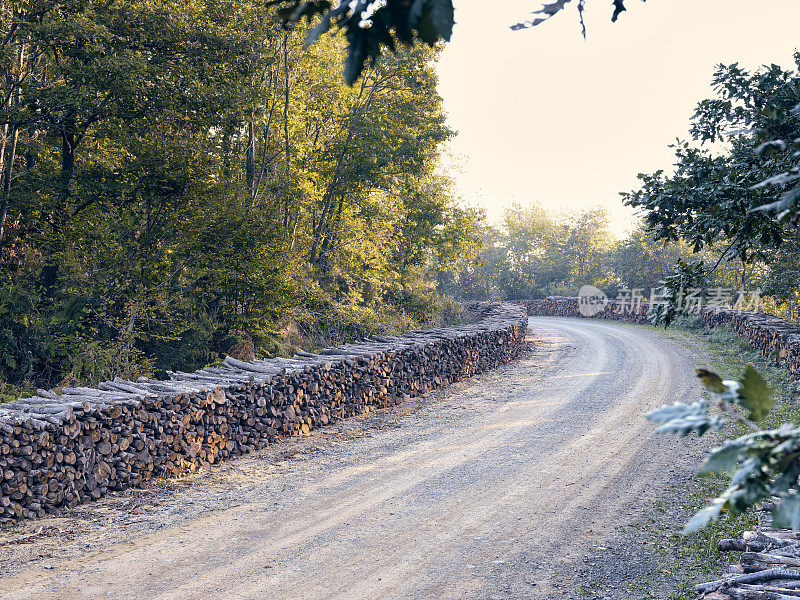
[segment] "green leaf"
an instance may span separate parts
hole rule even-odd
[[[699,401],[689,405],[680,402],[676,402],[671,405],[665,405],[649,412],[644,415],[648,420],[656,422],[665,422],[673,419],[706,414],[708,409],[706,401]]]
[[[621,13],[622,12],[627,10],[624,4],[624,0],[613,0],[614,11],[612,17],[611,21],[615,23]]]
[[[698,471],[698,475],[704,476],[713,473],[722,473],[736,466],[744,457],[747,445],[737,440],[727,442],[722,446],[713,450],[711,454],[706,459]]]
[[[800,529],[800,495],[796,494],[792,494],[783,500],[773,511],[773,526],[780,528],[795,530]]]
[[[314,42],[323,34],[329,31],[331,26],[332,11],[325,14],[316,26],[308,31],[304,43],[304,47],[308,47]]]
[[[566,4],[572,0],[556,0],[551,3],[545,3],[541,9],[533,12],[535,14],[539,13],[543,14],[547,14],[548,16],[552,16],[564,9]]]
[[[744,486],[726,493],[728,499],[727,510],[733,515],[744,512],[750,507],[762,500],[770,497],[764,487],[757,482],[749,482]]]
[[[764,380],[751,363],[748,363],[740,380],[741,386],[738,391],[739,397],[739,404],[750,412],[750,418],[756,421],[760,422],[767,416],[774,406],[774,401],[771,394],[771,391]]]
[[[731,480],[731,485],[736,486],[745,484],[750,477],[759,474],[763,462],[756,457],[750,457],[741,463],[740,467],[734,474]]]
[[[779,212],[790,211],[794,209],[795,205],[800,199],[800,185],[787,192],[782,196],[780,200],[763,205],[752,210],[757,211],[777,211]]]
[[[754,151],[757,157],[761,158],[774,152],[781,152],[786,150],[787,144],[782,140],[770,140],[763,143],[756,147]]]
[[[723,393],[727,388],[722,382],[721,377],[715,373],[703,368],[697,368],[695,370],[698,377],[706,388],[715,393]]]
[[[793,486],[794,486],[798,478],[798,472],[796,468],[787,472],[780,473],[769,486],[769,491],[771,495],[778,495],[785,492]]]
[[[424,0],[424,4],[419,19],[418,31],[421,39],[428,44],[433,45],[441,38],[448,42],[451,38],[454,21],[454,12],[453,5],[451,0]]]
[[[408,20],[408,24],[409,28],[414,29],[418,29],[423,10],[426,4],[426,0],[414,0],[413,4],[409,10]]]
[[[708,404],[702,400],[690,405],[677,402],[672,405],[663,406],[644,415],[648,420],[664,423],[656,431],[656,433],[677,433],[680,437],[684,437],[695,431],[701,436],[712,427],[718,429],[724,425],[725,421],[719,417],[708,415]]]
[[[725,423],[725,421],[716,416],[712,417],[706,416],[694,416],[685,418],[672,420],[668,422],[656,429],[655,433],[676,433],[681,437],[685,437],[694,431],[700,436],[712,428],[719,430]]]
[[[710,523],[717,520],[722,511],[725,501],[724,499],[718,498],[709,506],[697,512],[685,526],[683,532],[684,535],[694,533],[704,528]]]

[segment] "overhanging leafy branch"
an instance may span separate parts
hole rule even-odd
[[[765,500],[776,499],[776,505],[773,514],[773,526],[800,530],[800,428],[788,423],[774,429],[763,429],[761,425],[774,406],[772,393],[763,378],[749,362],[739,380],[722,380],[716,373],[703,369],[697,369],[698,376],[715,399],[716,414],[711,412],[712,405],[703,400],[688,405],[680,403],[659,408],[645,415],[648,419],[661,424],[656,431],[660,433],[676,433],[682,437],[694,432],[701,436],[710,429],[719,429],[728,422],[736,421],[750,428],[752,432],[725,443],[711,452],[698,471],[698,476],[708,476],[715,473],[732,473],[728,488],[708,506],[694,515],[684,528],[684,534],[696,532],[718,519],[722,513],[736,515]]]

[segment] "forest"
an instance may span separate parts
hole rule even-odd
[[[735,528],[758,512],[758,526],[800,530],[800,385],[800,113],[800,50],[759,67],[719,62],[661,171],[638,174],[635,188],[558,211],[549,210],[558,194],[522,205],[497,197],[482,201],[507,207],[497,221],[465,197],[447,151],[455,136],[438,80],[457,17],[453,0],[194,0],[0,0],[0,532],[5,562],[3,577],[27,561],[36,571],[19,584],[96,589],[91,581],[163,592],[176,582],[199,597],[274,595],[280,584],[305,598],[323,590],[379,597],[433,597],[450,584],[453,597],[530,597],[563,595],[562,579],[587,579],[595,565],[601,590],[635,597],[618,582],[697,578],[691,561],[727,548],[742,552],[743,568],[707,585],[713,594],[740,575],[783,579],[789,567],[800,567],[800,538],[791,537],[794,555],[762,556],[750,540],[717,539],[723,517]],[[706,310],[683,320],[685,291],[696,290],[707,301],[715,289],[757,292],[759,312]],[[533,2],[528,19],[505,30],[530,30],[572,10],[576,42],[587,39],[587,0]],[[576,295],[588,284],[615,298],[635,290],[661,307],[634,319],[618,305],[587,315]],[[721,431],[713,450],[651,444],[648,419],[678,437]],[[257,451],[265,452],[196,486],[209,464]],[[628,206],[636,216],[624,232],[610,226],[609,201]],[[12,519],[43,518],[60,507],[58,525],[23,532]],[[612,22],[642,0],[604,0]],[[609,316],[639,326],[631,327],[546,316]],[[177,543],[185,559],[165,569],[163,555]],[[475,121],[490,128],[500,109],[483,107]],[[556,125],[584,133],[575,109]],[[100,513],[73,509],[111,493]],[[694,512],[683,532],[695,540],[677,543],[676,523]],[[640,100],[609,85],[614,104]],[[581,117],[618,124],[594,106]],[[599,156],[610,136],[595,135],[589,150]],[[525,168],[545,170],[528,144]],[[530,110],[514,117],[537,121],[554,116]],[[328,436],[299,439],[332,422]],[[774,589],[730,598],[773,598]],[[709,479],[701,487],[686,483],[694,472]],[[566,67],[564,83],[587,83]],[[579,178],[582,160],[564,160]],[[632,116],[624,127],[650,131]],[[477,593],[500,584],[502,596]],[[566,156],[537,141],[557,161]]]
[[[648,298],[654,289],[661,290],[666,280],[673,275],[679,262],[689,265],[702,263],[707,273],[704,288],[758,291],[761,310],[795,321],[800,317],[796,281],[786,277],[792,260],[796,260],[799,241],[793,227],[787,228],[784,243],[779,250],[763,251],[754,261],[731,257],[722,244],[711,244],[696,252],[683,240],[663,241],[642,222],[633,231],[616,240],[608,226],[608,217],[602,208],[570,213],[550,214],[538,204],[527,206],[516,205],[506,210],[499,226],[481,222],[477,231],[482,244],[478,257],[461,260],[455,270],[437,272],[438,289],[444,294],[462,301],[494,299],[509,300],[542,298],[548,296],[576,296],[581,286],[587,284],[605,291],[613,299],[623,290],[641,289],[643,297]]]
[[[613,239],[602,209],[549,214],[537,204],[508,208],[501,223],[492,223],[459,198],[439,159],[451,132],[437,89],[436,62],[449,31],[433,4],[414,19],[423,44],[393,45],[395,52],[379,51],[380,45],[354,57],[358,37],[320,34],[332,24],[310,13],[290,21],[270,3],[228,2],[88,2],[6,2],[2,7],[0,138],[0,389],[5,399],[31,389],[200,368],[229,355],[243,360],[289,353],[293,348],[330,345],[378,331],[396,331],[458,319],[455,300],[516,299],[575,294],[582,284],[593,284],[612,294],[624,287],[657,288],[678,266],[715,285],[761,288],[767,309],[792,319],[797,313],[796,259],[800,244],[793,222],[794,198],[785,198],[781,220],[755,210],[791,183],[798,122],[798,74],[773,65],[752,73],[734,65],[720,65],[712,83],[719,94],[698,104],[687,141],[675,144],[675,173],[640,174],[641,188],[622,195],[624,202],[638,209],[642,223],[623,239]],[[380,20],[372,27],[357,26],[359,36],[375,36]]]
[[[341,77],[342,37],[327,36],[306,48],[304,28],[286,27],[270,7],[244,2],[154,2],[3,3],[0,59],[3,63],[0,158],[3,168],[0,216],[0,380],[8,395],[26,389],[200,367],[229,354],[241,359],[278,354],[299,343],[333,344],[376,330],[402,329],[431,322],[440,306],[432,265],[444,270],[477,251],[479,212],[459,206],[448,181],[436,168],[441,144],[453,134],[445,124],[434,66],[441,49],[419,46],[383,57],[350,86]]]

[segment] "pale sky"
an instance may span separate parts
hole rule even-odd
[[[735,62],[751,67],[773,62],[791,68],[793,51],[800,48],[800,0],[648,0],[645,4],[632,0],[616,24],[610,24],[611,0],[589,0],[586,13],[587,41],[581,37],[574,1],[549,21],[530,30],[511,32],[508,26],[525,19],[530,10],[540,8],[542,0],[455,0],[457,26],[437,68],[450,126],[460,133],[450,146],[447,167],[466,203],[485,207],[490,220],[497,222],[510,202],[538,202],[551,211],[577,210],[600,205],[609,210],[613,232],[619,236],[632,224],[632,211],[621,203],[618,193],[636,188],[636,173],[672,169],[672,152],[666,147],[678,137],[688,138],[689,119],[698,100],[712,96],[710,83],[715,64]]]

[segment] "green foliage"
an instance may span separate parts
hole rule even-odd
[[[779,247],[787,236],[786,222],[791,220],[798,190],[792,185],[797,178],[798,149],[794,145],[800,137],[800,78],[795,71],[785,71],[775,64],[750,73],[735,64],[717,66],[712,83],[718,96],[699,102],[692,118],[691,135],[697,145],[679,141],[675,146],[676,170],[668,177],[662,172],[638,175],[643,184],[640,189],[623,195],[626,203],[643,211],[648,226],[659,240],[684,240],[696,251],[718,244],[724,245],[723,258],[736,257],[747,262],[764,256],[765,251]],[[715,153],[701,145],[707,142],[725,143],[724,151]],[[780,221],[763,217],[764,209],[782,210]],[[795,61],[800,68],[800,54],[795,54]]]
[[[738,463],[742,461],[745,455],[744,451],[745,445],[741,442],[737,440],[735,441],[728,441],[721,447],[717,449],[710,455],[705,460],[698,471],[698,475],[705,476],[714,473],[723,473],[735,467]]]
[[[623,195],[626,203],[643,211],[646,225],[654,240],[686,244],[712,266],[705,275],[717,285],[736,289],[761,288],[767,297],[765,309],[793,320],[798,310],[798,235],[794,200],[786,200],[794,193],[800,154],[795,146],[800,136],[800,75],[771,64],[751,73],[735,64],[717,66],[712,83],[717,96],[699,102],[692,119],[691,133],[694,143],[679,142],[675,145],[676,169],[670,176],[660,172],[639,175],[642,185],[639,189]],[[666,325],[676,310],[665,306],[658,318]],[[782,210],[778,219],[764,217],[764,208]],[[685,270],[680,265],[673,278],[685,277]],[[671,301],[676,305],[681,298],[673,294]],[[800,67],[800,54],[795,54],[795,61]],[[705,143],[716,143],[713,149],[705,147]]]
[[[371,332],[418,326],[432,320],[441,303],[434,289],[434,272],[477,252],[479,214],[459,206],[446,179],[435,173],[440,144],[449,138],[434,69],[439,50],[421,46],[400,49],[369,66],[351,87],[341,80],[335,68],[346,41],[328,36],[304,50],[305,31],[283,29],[279,18],[259,3],[89,3],[11,3],[0,16],[7,35],[0,48],[0,60],[11,75],[3,80],[0,122],[17,136],[16,148],[0,159],[13,175],[2,198],[8,217],[0,217],[0,380],[9,384],[51,387],[61,383],[197,368],[231,352],[244,357],[288,352],[299,344],[338,343]]]
[[[700,368],[695,370],[698,377],[706,388],[715,393],[722,393],[726,391],[726,386],[720,377],[720,376],[706,369]]]
[[[722,98],[721,102],[703,102],[698,108],[706,113],[704,121],[710,125],[700,132],[702,139],[714,140],[725,135],[724,127],[730,129],[737,127],[745,129],[750,143],[756,144],[753,150],[764,178],[753,186],[753,190],[766,189],[769,195],[779,198],[756,208],[755,212],[776,211],[779,222],[797,224],[800,187],[796,183],[800,178],[800,90],[800,76],[795,72],[787,72],[772,64],[753,75],[734,65],[728,67],[724,77],[719,78],[718,89]],[[795,62],[800,67],[800,53],[795,53]]]
[[[647,224],[657,240],[685,240],[697,253],[715,249],[719,257],[716,264],[707,274],[700,262],[693,267],[682,263],[664,285],[668,302],[656,317],[666,325],[675,318],[680,293],[709,275],[725,260],[741,262],[741,275],[732,281],[742,287],[760,264],[766,272],[762,279],[769,291],[784,299],[796,300],[796,233],[785,226],[796,219],[797,148],[793,147],[800,134],[797,108],[800,104],[800,79],[795,72],[784,71],[775,64],[750,74],[736,64],[718,67],[713,80],[718,97],[700,102],[693,117],[692,136],[698,142],[726,142],[726,149],[719,154],[681,142],[676,147],[676,173],[666,178],[662,172],[641,176],[642,188],[624,196],[628,204],[644,210]],[[761,425],[775,407],[770,388],[750,363],[738,381],[724,381],[711,371],[699,370],[698,374],[724,414],[754,431],[713,450],[699,471],[702,476],[733,471],[728,488],[689,522],[683,531],[688,534],[702,529],[725,512],[734,515],[765,499],[777,498],[773,522],[777,527],[800,528],[800,503],[798,493],[800,430],[790,424],[767,430]],[[663,424],[658,430],[685,433],[693,428],[702,435],[711,419],[722,419],[708,413],[707,405],[697,405],[696,412],[682,422],[677,416],[672,427]],[[763,218],[764,210],[781,210],[778,220]],[[800,54],[794,57],[800,68]]]
[[[433,47],[439,40],[449,41],[453,30],[455,13],[452,0],[357,0],[337,2],[330,0],[271,0],[267,5],[278,5],[280,14],[286,25],[297,24],[302,20],[315,25],[306,34],[306,45],[315,42],[324,34],[335,29],[343,32],[348,44],[344,68],[344,79],[352,85],[368,65],[373,65],[386,51],[397,52],[399,47],[409,47],[420,41]],[[525,29],[541,24],[563,10],[571,0],[555,0],[532,12],[533,19],[512,25],[511,30]],[[616,22],[620,14],[626,10],[625,0],[612,0],[612,22]],[[584,36],[586,32],[583,22],[583,13],[587,0],[578,0],[577,5]]]
[[[651,421],[663,423],[655,432],[660,433],[677,433],[680,437],[684,437],[695,431],[700,436],[711,428],[720,429],[726,422],[719,417],[708,414],[708,404],[704,401],[699,401],[689,405],[677,402],[670,406],[664,406],[646,414],[645,417]]]
[[[673,406],[666,406],[647,414],[646,418],[663,423],[656,432],[675,432],[683,436],[695,430],[700,436],[711,427],[719,428],[728,420],[736,421],[750,428],[752,432],[725,443],[711,452],[697,473],[701,476],[732,472],[728,488],[707,507],[698,512],[685,527],[684,533],[689,534],[704,528],[724,512],[735,515],[762,501],[777,497],[774,519],[775,526],[800,530],[800,482],[800,429],[787,424],[771,429],[765,429],[756,424],[765,420],[774,407],[772,392],[765,381],[752,364],[748,363],[738,381],[725,380],[707,369],[697,369],[698,375],[705,386],[717,399],[717,405],[723,416],[710,414],[708,402],[701,401],[689,406],[677,403]]]
[[[476,230],[483,244],[477,260],[459,260],[455,272],[439,272],[438,283],[441,292],[463,300],[536,298],[551,295],[575,296],[582,285],[590,284],[603,289],[612,297],[623,289],[637,289],[648,298],[653,289],[661,288],[674,271],[674,264],[681,261],[687,263],[692,254],[690,248],[679,242],[658,242],[640,226],[622,240],[614,241],[608,231],[606,214],[601,210],[589,210],[579,213],[550,215],[536,203],[529,206],[512,205],[505,213],[502,227],[482,226]]]
[[[586,282],[601,284],[609,283],[612,278],[608,263],[608,256],[612,243],[607,228],[607,216],[603,210],[592,210],[570,215],[550,215],[536,203],[526,207],[514,205],[505,212],[503,228],[484,227],[478,231],[483,244],[480,256],[476,261],[466,260],[455,261],[457,273],[439,273],[439,289],[444,293],[464,300],[483,299],[514,299],[573,293]]]
[[[697,532],[718,519],[724,507],[724,500],[717,499],[709,506],[698,511],[685,526],[683,532],[686,535]]]
[[[739,381],[740,385],[737,389],[738,397],[738,404],[749,413],[749,418],[757,422],[763,421],[775,405],[772,398],[771,391],[764,380],[751,363],[748,363],[742,376]]]
[[[697,374],[704,385],[709,391],[720,396],[722,401],[733,404],[747,411],[747,418],[757,422],[763,421],[775,405],[771,391],[764,380],[751,363],[746,363],[744,372],[738,381],[723,380],[716,374],[706,369],[696,369]]]
[[[657,240],[641,226],[631,232],[629,236],[619,241],[608,257],[609,267],[620,284],[629,289],[642,287],[648,296],[652,289],[662,287],[664,279],[674,271],[674,267],[680,260],[687,261],[691,255],[690,249],[683,243],[666,243]]]
[[[287,22],[295,23],[305,17],[309,22],[318,22],[306,35],[306,44],[312,43],[333,27],[343,30],[348,43],[347,57],[345,61],[344,78],[350,85],[356,81],[368,63],[374,65],[384,48],[396,53],[399,45],[412,46],[417,39],[433,47],[440,40],[450,41],[454,22],[454,8],[451,0],[415,0],[411,2],[400,0],[359,0],[335,3],[329,0],[320,0],[313,2],[291,0],[286,2],[275,2],[283,5],[279,12]]]
[[[512,25],[511,29],[516,30],[531,28],[541,24],[545,22],[566,8],[566,5],[572,0],[556,0],[551,3],[545,3],[542,8],[531,13],[533,15],[544,15],[542,16],[535,16],[533,19]],[[620,14],[627,10],[625,4],[625,0],[612,0],[612,5],[613,9],[611,21],[616,22]],[[587,33],[583,21],[583,11],[585,10],[586,0],[578,0],[577,5],[584,37]]]
[[[663,324],[665,328],[670,325],[683,310],[683,301],[688,293],[700,291],[709,282],[702,261],[691,263],[682,259],[678,259],[673,272],[660,282],[658,297],[651,298],[651,322],[655,325]]]

